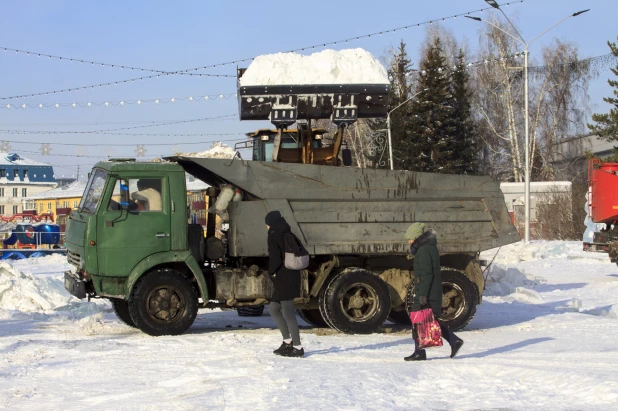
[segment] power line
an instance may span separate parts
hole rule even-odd
[[[20,96],[0,97],[0,100],[6,100],[20,98],[31,97],[75,91],[86,89],[127,83],[147,79],[157,78],[166,75],[189,75],[194,74],[212,77],[230,77],[235,78],[235,75],[224,75],[193,73],[188,72],[233,65],[243,62],[252,61],[256,57],[252,57],[226,62],[213,64],[181,70],[169,72],[161,72],[157,75],[141,77],[113,82],[100,84],[89,86],[83,86],[60,90],[43,92],[39,93],[25,94]],[[351,41],[374,37],[422,26],[460,17],[493,9],[493,7],[487,7],[466,12],[408,25],[376,32],[342,39],[289,50],[286,52],[296,52],[334,45],[338,43],[347,43]],[[114,65],[107,63],[95,63],[101,65],[120,68],[129,66]],[[525,3],[523,0],[506,3],[501,6]],[[49,58],[56,58],[60,59],[60,56],[45,55]],[[10,49],[18,54],[22,50],[14,49]],[[64,57],[64,61],[78,60]],[[78,59],[81,61],[88,62],[84,59]]]
[[[167,73],[165,74],[161,74],[149,76],[145,76],[131,79],[117,81],[85,86],[81,86],[72,88],[57,90],[48,91],[36,93],[4,97],[0,97],[0,100],[9,100],[23,98],[52,95],[75,91],[105,87],[138,81],[142,81],[148,79],[158,78],[162,76],[169,76],[177,73]],[[237,76],[227,75],[203,74],[203,76],[216,77],[227,77],[234,78]]]

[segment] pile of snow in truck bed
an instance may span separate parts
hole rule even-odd
[[[201,152],[196,152],[184,154],[185,153],[179,153],[180,156],[194,157],[205,158],[212,158],[229,159],[233,158],[236,152],[234,149],[220,142],[216,142],[212,144],[211,148],[205,151]]]
[[[281,53],[258,56],[250,65],[240,80],[241,86],[267,85],[304,85],[327,84],[389,84],[387,71],[375,57],[364,49],[357,48],[338,51],[328,49],[308,56],[295,53]]]

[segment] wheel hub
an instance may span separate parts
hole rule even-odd
[[[449,283],[443,283],[443,288],[442,311],[441,319],[444,321],[450,321],[461,315],[466,306],[465,294],[460,286],[456,284],[448,282]]]
[[[150,293],[147,299],[147,310],[150,317],[156,321],[166,323],[172,322],[179,318],[185,308],[185,302],[180,291],[175,287],[170,285],[158,287]]]
[[[378,310],[379,306],[376,290],[367,284],[361,283],[357,283],[351,285],[346,288],[340,301],[342,311],[346,317],[352,321],[358,322],[362,322],[374,316]]]

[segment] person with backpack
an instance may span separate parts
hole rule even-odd
[[[300,270],[286,269],[286,237],[294,236],[288,224],[278,211],[270,211],[265,218],[265,222],[268,229],[268,249],[269,261],[268,272],[274,284],[274,292],[270,302],[269,311],[275,321],[283,339],[281,346],[272,353],[288,357],[304,358],[304,349],[301,344],[299,330],[294,303],[295,298],[300,297],[301,281]]]
[[[410,254],[414,257],[413,261],[414,283],[414,298],[412,304],[407,310],[411,312],[419,311],[424,308],[431,308],[436,319],[440,317],[442,308],[442,284],[439,252],[437,246],[437,232],[432,229],[425,230],[425,224],[417,222],[409,226],[405,234],[410,246]],[[440,322],[440,328],[442,336],[449,344],[451,348],[450,358],[454,358],[464,342]],[[419,361],[426,360],[426,350],[418,348],[418,343],[415,337],[415,351],[409,356],[404,358],[405,361]]]

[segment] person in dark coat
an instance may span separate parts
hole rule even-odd
[[[441,316],[442,302],[442,285],[439,252],[437,246],[437,232],[432,229],[425,230],[425,224],[417,222],[411,225],[406,232],[406,237],[410,246],[410,254],[414,256],[413,264],[414,280],[414,299],[409,311],[413,312],[430,307],[437,319]],[[449,344],[451,348],[450,358],[454,358],[463,344],[463,340],[459,338],[444,325],[440,322],[441,335]],[[403,359],[407,361],[415,361],[426,360],[426,350],[418,348],[418,344],[415,338],[415,350],[413,354]]]
[[[304,349],[301,344],[299,330],[294,303],[294,299],[300,296],[301,282],[300,271],[287,269],[284,264],[285,254],[285,247],[284,234],[291,232],[290,227],[278,211],[270,211],[265,218],[265,222],[268,228],[268,245],[269,263],[268,272],[274,284],[274,292],[269,305],[269,311],[282,335],[283,341],[280,347],[273,351],[274,354],[289,357],[304,357]]]

